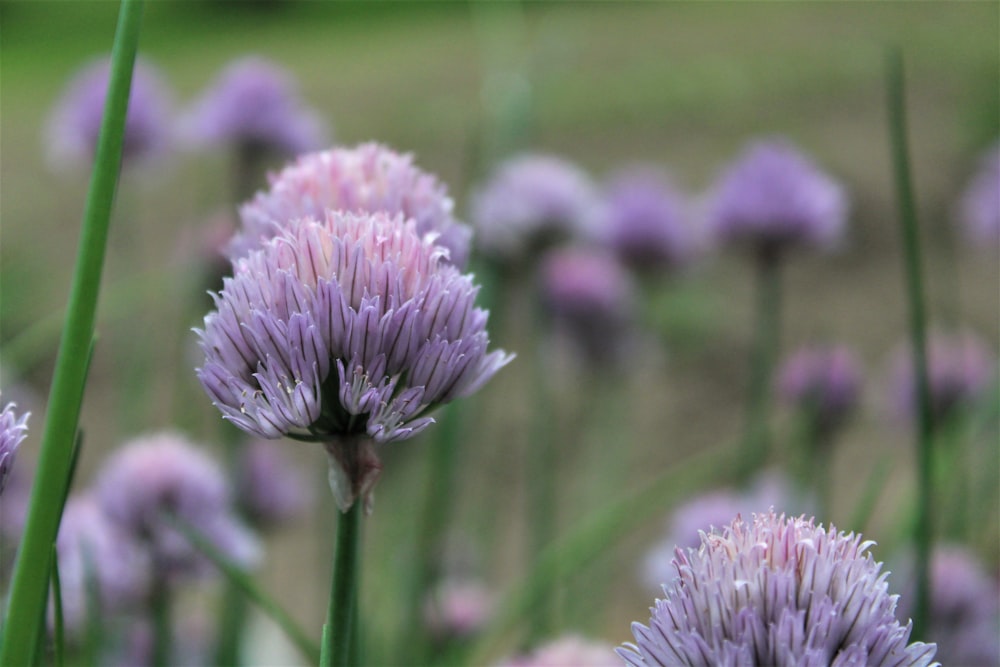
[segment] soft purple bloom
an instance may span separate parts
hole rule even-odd
[[[305,106],[300,98],[297,84],[291,74],[274,63],[263,58],[251,56],[232,61],[208,87],[182,123],[182,132],[186,140],[194,145],[229,145],[258,147],[293,155],[318,148],[328,143],[328,130],[318,114]]]
[[[810,415],[816,422],[818,428],[827,433],[841,425],[857,406],[861,387],[861,374],[859,366],[850,350],[844,346],[808,346],[798,350],[787,359],[779,370],[778,383],[779,394],[785,401]]]
[[[701,241],[689,217],[685,200],[666,176],[653,168],[634,168],[617,175],[607,187],[605,195],[602,236],[627,264],[643,272],[681,269],[693,261],[701,249]]]
[[[928,337],[927,350],[927,369],[931,408],[935,420],[944,421],[954,414],[973,405],[991,385],[996,376],[997,357],[990,347],[974,334],[968,332],[950,333],[935,331]],[[917,412],[916,383],[911,349],[907,346],[898,348],[894,355],[891,372],[893,408],[901,419],[912,420]]]
[[[494,605],[494,596],[488,588],[478,581],[454,578],[445,580],[431,592],[424,606],[424,621],[429,632],[437,639],[466,638],[472,636],[486,625],[493,611]]]
[[[109,60],[101,59],[84,67],[74,76],[51,114],[47,128],[47,140],[50,160],[54,166],[61,167],[66,163],[89,164],[95,156],[110,74]],[[157,69],[140,58],[135,64],[124,132],[123,161],[131,163],[147,162],[163,155],[169,148],[171,129],[172,95]]]
[[[591,236],[599,199],[595,186],[582,170],[561,158],[538,154],[522,154],[509,159],[498,166],[485,184],[472,194],[471,216],[476,229],[476,244],[484,253],[494,258],[509,261],[525,257],[556,240],[578,236]]]
[[[292,465],[285,449],[270,441],[256,440],[243,448],[240,454],[236,488],[236,503],[244,517],[255,527],[262,530],[276,527],[299,516],[308,508],[311,497],[311,487],[300,470]]]
[[[541,267],[542,297],[547,311],[559,326],[563,327],[589,359],[599,362],[613,358],[620,352],[635,317],[635,287],[630,275],[613,255],[595,248],[567,247],[550,251],[543,257]]]
[[[499,667],[620,667],[622,661],[615,656],[614,648],[608,644],[587,639],[574,635],[567,635],[536,648],[531,654],[506,660],[500,663]]]
[[[77,634],[84,629],[91,591],[97,591],[97,608],[102,617],[106,614],[122,611],[142,600],[147,592],[151,574],[149,556],[134,538],[108,519],[93,496],[89,495],[70,497],[65,507],[56,543],[64,624],[70,634]]]
[[[376,143],[366,143],[353,148],[338,148],[301,156],[297,161],[271,177],[270,190],[259,193],[241,208],[242,229],[230,245],[230,255],[235,261],[274,236],[290,221],[306,217],[323,220],[329,210],[359,213],[386,212],[390,217],[398,215],[414,220],[417,233],[429,236],[448,251],[446,260],[462,269],[467,262],[472,229],[453,217],[454,204],[445,187],[435,176],[416,167],[411,154],[402,154]]]
[[[474,305],[478,289],[470,277],[445,261],[446,251],[428,235],[419,235],[415,222],[381,213],[358,215],[331,210],[322,221],[306,219],[289,224],[282,233],[234,264],[234,276],[225,280],[223,290],[215,297],[217,309],[206,316],[204,330],[198,332],[206,359],[197,376],[225,418],[247,432],[270,440],[288,436],[327,443],[331,456],[331,482],[341,508],[348,508],[359,494],[367,499],[381,467],[370,441],[384,443],[411,438],[434,421],[428,413],[439,405],[475,392],[512,358],[502,351],[488,352],[487,313]],[[359,455],[352,446],[346,449],[362,460],[339,461],[348,440],[361,449]]]
[[[114,452],[106,461],[96,480],[96,495],[102,509],[114,524],[147,548],[158,576],[198,575],[211,570],[210,563],[173,524],[169,516],[199,532],[235,564],[245,567],[255,564],[258,558],[258,546],[254,537],[238,520],[232,512],[230,490],[223,469],[196,446],[179,434],[161,433],[135,439]]]
[[[629,665],[814,665],[818,666],[889,665],[923,666],[931,664],[936,647],[917,642],[908,645],[911,625],[902,626],[895,616],[897,597],[888,593],[887,576],[868,551],[872,544],[859,536],[817,526],[809,519],[778,516],[772,511],[745,521],[738,517],[723,531],[704,534],[700,549],[676,550],[674,579],[664,586],[665,599],[657,600],[648,626],[632,623],[635,642],[617,650]]]
[[[1000,239],[1000,143],[981,157],[979,169],[964,192],[959,203],[959,217],[968,238],[974,244],[984,244],[996,253]]]
[[[18,417],[14,410],[16,406],[12,403],[8,403],[0,413],[0,494],[2,494],[8,477],[13,466],[16,452],[20,444],[27,435],[27,423],[30,413],[26,413]]]
[[[724,172],[716,185],[708,203],[707,222],[710,233],[721,242],[748,242],[755,247],[776,250],[799,245],[829,248],[838,244],[846,231],[847,200],[842,187],[784,139],[772,139],[751,144]]]

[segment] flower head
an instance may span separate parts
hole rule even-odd
[[[59,168],[65,163],[88,164],[95,156],[110,75],[110,63],[106,58],[85,66],[74,76],[51,114],[47,128],[47,137],[50,161]],[[123,161],[141,163],[161,156],[168,150],[170,141],[172,96],[158,71],[149,63],[140,59],[135,63],[123,139]]]
[[[847,203],[842,187],[821,171],[806,157],[785,140],[776,139],[752,144],[725,171],[716,185],[709,202],[707,223],[711,233],[722,242],[747,241],[758,247],[776,249],[800,245],[828,248],[838,243],[845,232]]]
[[[995,251],[1000,240],[1000,144],[997,144],[981,158],[979,169],[965,190],[959,203],[959,217],[969,240],[977,244],[984,243]]]
[[[444,185],[434,176],[414,166],[412,155],[398,153],[377,143],[366,143],[354,148],[338,148],[301,156],[297,161],[271,177],[270,189],[257,195],[241,208],[242,229],[230,245],[230,256],[235,260],[260,247],[264,241],[276,235],[289,221],[308,217],[323,221],[330,209],[358,214],[381,212],[414,220],[417,234],[431,235],[436,244],[448,250],[446,260],[460,268],[464,267],[468,259],[471,229],[453,217],[453,203]]]
[[[488,352],[487,312],[475,307],[477,288],[470,277],[445,261],[446,250],[435,244],[432,235],[418,235],[416,222],[380,213],[358,215],[331,210],[323,220],[305,219],[289,224],[283,232],[235,263],[235,275],[227,280],[199,334],[206,361],[197,372],[203,386],[225,418],[252,435],[273,439],[287,435],[329,443],[361,438],[361,460],[334,461],[331,481],[343,509],[350,506],[359,493],[367,498],[380,466],[367,441],[382,443],[411,438],[434,421],[428,414],[434,407],[475,392],[512,358],[502,351]]]
[[[13,410],[16,406],[12,403],[8,403],[0,413],[0,494],[2,494],[8,477],[13,466],[16,452],[20,444],[26,436],[27,430],[27,423],[30,413],[25,413],[19,417]]]
[[[494,607],[493,595],[483,584],[473,580],[451,578],[446,579],[431,592],[424,606],[424,620],[427,628],[433,636],[440,639],[465,638],[474,634],[483,627],[489,619]]]
[[[748,523],[738,517],[722,532],[704,533],[700,549],[677,550],[674,564],[677,576],[664,587],[665,598],[656,601],[649,627],[634,622],[632,629],[636,642],[617,650],[629,665],[885,665],[930,665],[936,646],[908,642],[911,626],[901,626],[895,615],[896,597],[888,593],[886,577],[867,549],[872,545],[856,535],[816,526],[811,519],[779,517],[772,512],[756,515]]]
[[[199,532],[235,563],[245,566],[255,564],[258,549],[255,538],[236,518],[231,511],[230,490],[222,469],[191,442],[177,434],[161,433],[135,439],[118,449],[105,463],[96,480],[96,496],[103,511],[116,526],[147,549],[158,575],[162,576],[199,574],[210,570],[210,564],[174,525],[170,516]]]
[[[861,386],[861,375],[858,365],[849,349],[843,346],[822,347],[816,346],[801,348],[787,359],[779,371],[778,386],[780,396],[787,402],[806,412],[816,420],[818,428],[828,432],[840,426],[857,405]]]
[[[295,518],[307,508],[310,500],[310,486],[306,484],[301,471],[291,465],[284,450],[269,440],[256,440],[242,449],[238,465],[236,492],[236,503],[245,518],[258,529],[268,529]]]
[[[652,168],[630,170],[619,174],[608,186],[605,196],[603,235],[608,243],[628,265],[642,271],[677,270],[689,264],[700,250],[694,228],[687,216],[686,205],[681,195],[664,175]]]
[[[566,635],[537,648],[530,654],[502,662],[500,667],[618,667],[621,663],[611,646],[604,643],[586,639],[575,635]]]
[[[320,147],[328,142],[328,132],[319,115],[302,104],[296,84],[291,74],[268,60],[258,57],[245,57],[229,63],[193,107],[182,124],[184,137],[194,145],[215,145],[226,144],[255,146],[293,155]]]
[[[575,165],[554,156],[530,154],[523,154],[510,159],[498,166],[487,182],[472,195],[472,218],[477,230],[476,243],[483,252],[491,257],[509,261],[524,257],[558,239],[589,234],[599,199],[596,190],[589,177]]]

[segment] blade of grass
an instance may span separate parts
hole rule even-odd
[[[61,667],[65,664],[64,643],[64,622],[62,602],[62,591],[55,543],[51,549],[51,583],[53,595],[54,611],[54,629],[53,633],[54,649],[54,663],[57,667]]]

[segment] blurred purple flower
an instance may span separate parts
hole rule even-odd
[[[311,497],[311,485],[307,484],[302,471],[292,465],[283,448],[268,440],[256,440],[243,448],[240,455],[236,489],[236,503],[244,517],[258,530],[271,529],[300,515],[308,508]]]
[[[398,214],[414,220],[417,234],[431,236],[433,241],[448,250],[446,260],[462,269],[467,262],[472,229],[453,217],[453,201],[448,195],[446,186],[433,175],[414,166],[412,155],[399,153],[377,143],[366,143],[353,148],[338,148],[302,156],[297,161],[271,177],[271,190],[259,193],[241,208],[242,229],[230,244],[230,255],[234,261],[260,246],[264,241],[277,235],[287,222],[306,217],[324,220],[327,211],[334,210],[360,214],[382,212],[392,217]]]
[[[328,130],[318,114],[305,106],[300,98],[296,82],[291,74],[274,63],[260,57],[242,57],[228,64],[211,84],[182,121],[181,132],[184,139],[193,146],[213,146],[225,144],[257,147],[293,155],[318,148],[328,143]]]
[[[778,394],[788,403],[809,414],[821,431],[830,432],[839,427],[857,406],[861,387],[861,372],[853,355],[846,346],[807,346],[798,350],[787,359],[779,370],[778,383]]]
[[[615,652],[612,646],[573,635],[567,635],[536,648],[531,654],[503,661],[497,667],[617,667],[621,665],[621,660],[615,656]]]
[[[135,439],[114,452],[106,461],[96,480],[96,496],[103,510],[114,524],[149,550],[156,576],[166,577],[199,575],[214,571],[210,563],[170,521],[168,513],[199,532],[235,564],[244,567],[254,565],[259,557],[259,547],[253,535],[231,512],[230,489],[220,466],[184,437],[171,433],[161,433]]]
[[[485,626],[493,611],[494,601],[492,593],[481,583],[473,580],[455,579],[446,579],[431,592],[424,606],[424,620],[430,634],[440,640],[470,637]]]
[[[381,466],[372,444],[409,439],[433,422],[428,413],[439,405],[475,392],[513,357],[499,350],[488,353],[487,312],[475,307],[477,288],[470,277],[444,261],[445,251],[428,235],[418,235],[415,223],[381,213],[356,215],[332,210],[322,222],[306,218],[289,224],[281,234],[235,264],[234,277],[226,279],[222,292],[215,296],[217,310],[206,315],[204,331],[198,331],[206,362],[197,372],[203,386],[224,417],[248,433],[272,440],[286,435],[325,443],[331,458],[331,485],[342,509],[348,508],[359,495],[368,500]]]
[[[780,138],[753,143],[726,169],[717,183],[708,203],[707,222],[709,231],[719,242],[747,242],[771,252],[798,245],[828,248],[835,246],[845,234],[847,201],[842,187],[819,169],[787,141]]]
[[[927,348],[927,370],[932,413],[937,422],[945,421],[954,414],[969,407],[979,400],[995,379],[997,367],[997,356],[986,343],[970,332],[950,333],[937,331],[929,334]],[[892,404],[896,414],[901,420],[912,421],[917,413],[916,382],[910,346],[900,346],[893,355],[891,375]]]
[[[661,271],[675,271],[689,265],[701,250],[701,242],[687,212],[687,205],[682,196],[664,174],[652,168],[634,168],[617,175],[606,189],[601,235],[627,264],[642,272]]]
[[[19,446],[26,436],[27,432],[27,423],[30,413],[25,413],[19,417],[14,410],[16,406],[12,403],[8,403],[0,413],[0,494],[2,494],[8,477],[13,466],[16,453]]]
[[[89,598],[93,589],[97,592],[97,607],[103,620],[104,615],[122,611],[144,599],[148,589],[151,574],[149,556],[135,539],[109,520],[94,497],[89,494],[70,498],[65,507],[56,543],[62,599],[63,620],[70,635],[78,635],[85,627]]]
[[[95,156],[109,80],[110,68],[108,59],[101,59],[84,67],[73,77],[50,116],[46,132],[49,158],[54,167],[61,168],[66,164],[89,165]],[[157,69],[140,58],[135,64],[125,125],[123,144],[123,163],[144,163],[163,156],[169,149],[171,127],[172,95]]]
[[[959,217],[967,237],[974,244],[986,244],[993,252],[997,251],[1000,240],[1000,142],[981,157],[978,171],[966,188],[959,203]]]
[[[509,261],[525,257],[559,239],[580,236],[592,236],[595,212],[599,207],[599,196],[589,177],[575,165],[554,156],[535,154],[523,154],[511,158],[497,166],[487,182],[472,194],[471,214],[476,230],[476,246],[493,258]]]
[[[946,664],[969,666],[994,666],[1000,664],[1000,587],[996,578],[986,574],[976,557],[963,547],[952,545],[937,545],[933,553],[931,567],[930,615],[926,635],[938,644],[937,656]],[[902,589],[906,592],[901,596],[900,615],[905,618],[913,613],[912,597],[915,586],[911,576]]]
[[[542,298],[548,312],[559,326],[564,328],[572,340],[577,343],[587,359],[600,363],[616,358],[624,349],[635,314],[635,289],[631,276],[610,253],[595,248],[579,247],[566,247],[551,250],[543,257],[541,266]]]
[[[889,594],[885,574],[867,551],[872,542],[862,542],[861,536],[816,526],[811,519],[778,517],[773,511],[744,522],[739,516],[722,532],[703,535],[700,549],[676,550],[674,579],[664,586],[665,599],[656,601],[649,627],[633,622],[632,629],[636,643],[617,649],[628,665],[884,665],[931,665],[936,647],[917,642],[907,645],[912,626],[901,626],[895,615],[896,597]]]

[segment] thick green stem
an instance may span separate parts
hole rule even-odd
[[[360,520],[364,499],[358,498],[347,511],[338,516],[336,549],[327,620],[324,636],[323,659],[324,667],[349,667],[352,655],[357,655],[357,647],[353,646],[360,633],[355,625],[357,621],[357,597],[359,565]]]
[[[168,583],[160,579],[155,579],[149,600],[149,608],[153,630],[153,644],[152,663],[153,667],[167,667],[170,663],[170,659],[173,636],[171,613],[171,598]]]
[[[142,0],[123,0],[113,48],[107,99],[86,206],[64,330],[57,357],[36,474],[22,543],[15,567],[0,659],[1,665],[22,665],[30,663],[47,599],[51,546],[55,539],[60,521],[64,492],[69,480],[72,454],[82,400],[112,206],[121,163],[124,127],[143,4]]]
[[[922,275],[919,229],[910,172],[910,161],[906,128],[903,58],[899,49],[891,49],[887,55],[887,76],[888,120],[891,150],[899,210],[900,228],[904,253],[904,277],[909,309],[909,324],[918,407],[918,422],[915,441],[917,460],[917,519],[914,532],[917,582],[915,603],[913,635],[920,638],[926,630],[929,606],[929,569],[932,544],[932,510],[935,494],[933,486],[933,432],[934,428],[927,373],[924,289]]]

